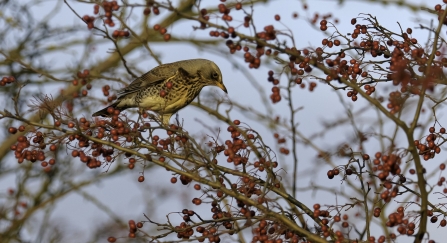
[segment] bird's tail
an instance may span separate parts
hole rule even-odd
[[[108,117],[113,115],[107,111],[110,107],[114,109],[115,110],[121,110],[119,111],[123,110],[117,107],[117,103],[115,103],[107,107],[92,114],[92,116],[97,116]]]

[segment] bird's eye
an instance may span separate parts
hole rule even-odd
[[[217,80],[219,76],[215,71],[212,75],[212,78]]]

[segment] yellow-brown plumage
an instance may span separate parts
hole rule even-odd
[[[112,107],[121,111],[126,109],[135,107],[152,110],[160,115],[163,123],[168,124],[171,116],[191,102],[200,92],[203,87],[210,85],[216,86],[227,92],[226,88],[222,81],[222,75],[220,70],[214,62],[204,59],[193,59],[160,65],[135,80],[128,86],[119,92],[117,101],[108,107],[94,113],[93,116],[109,116],[107,109]]]

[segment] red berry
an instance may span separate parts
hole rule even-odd
[[[17,128],[13,127],[11,127],[8,129],[9,133],[14,134],[17,132]]]

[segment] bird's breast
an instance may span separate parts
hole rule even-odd
[[[174,85],[170,90],[165,87],[158,87],[152,90],[145,90],[140,93],[139,98],[138,106],[145,109],[149,109],[156,112],[174,113],[188,104],[188,93],[189,87],[183,86],[178,87]],[[163,98],[161,95],[162,89],[166,94]]]

